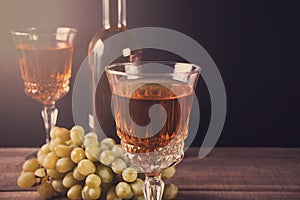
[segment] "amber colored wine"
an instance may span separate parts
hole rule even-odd
[[[130,153],[145,153],[159,151],[165,147],[170,150],[169,154],[172,154],[172,147],[166,147],[173,141],[174,144],[183,143],[183,140],[187,137],[188,129],[189,116],[192,104],[193,96],[193,89],[189,84],[173,80],[155,80],[151,81],[146,79],[140,80],[130,80],[119,83],[113,88],[113,96],[114,110],[118,135],[121,139],[123,147]],[[146,126],[151,122],[149,115],[149,108],[157,103],[165,109],[166,116],[166,120],[161,130],[154,134],[147,136],[148,133],[140,133],[135,128],[134,123],[141,127]],[[164,116],[162,112],[156,115],[156,117],[161,118]],[[130,115],[129,119],[125,117],[128,110]],[[180,154],[182,152],[173,152],[176,154]],[[139,137],[144,134],[144,137]]]
[[[62,43],[57,46],[53,47],[36,47],[29,44],[21,44],[17,46],[17,50],[19,51],[20,55],[19,63],[22,77],[24,81],[25,89],[25,93],[29,96],[45,105],[52,105],[69,91],[69,79],[71,76],[71,70],[72,60],[73,46]]]

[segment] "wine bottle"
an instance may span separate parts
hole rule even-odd
[[[111,93],[106,75],[103,72],[104,68],[101,64],[102,58],[101,49],[99,49],[104,40],[114,35],[122,32],[128,30],[127,26],[126,5],[126,0],[102,0],[102,26],[100,30],[93,36],[90,42],[88,50],[89,55],[88,56],[89,64],[91,72],[91,80],[90,85],[92,93],[90,100],[91,109],[88,118],[90,130],[99,133],[104,134],[108,137],[112,137],[117,140],[119,140],[115,133],[115,123],[111,109]],[[125,51],[120,52],[121,56],[113,62],[138,62],[141,58],[141,50],[137,50],[128,52],[129,48]],[[100,75],[101,73],[102,75],[97,83],[97,81]],[[105,49],[110,47],[104,46]]]

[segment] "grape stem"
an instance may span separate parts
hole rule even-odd
[[[58,114],[58,110],[55,106],[55,103],[54,105],[44,106],[43,111],[42,109],[41,113],[44,123],[46,134],[46,143],[49,143],[50,141],[50,132],[51,128],[55,126],[57,119]]]
[[[150,174],[146,174],[146,178],[143,187],[143,189],[145,200],[161,200],[162,198],[163,193],[164,189],[164,183],[161,179],[161,173],[152,173]]]

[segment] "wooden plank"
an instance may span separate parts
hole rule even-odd
[[[188,152],[182,163],[177,166],[177,172],[174,178],[174,182],[182,189],[191,190],[228,190],[268,191],[275,191],[279,190],[290,191],[300,191],[300,149],[288,149],[280,148],[278,149],[272,148],[215,148],[208,157],[201,159],[197,158],[198,150],[194,149]]]
[[[180,191],[179,196],[175,199],[178,200],[196,200],[194,199],[201,200],[281,200],[285,199],[290,200],[299,200],[300,196],[300,192],[278,192],[272,191],[268,192],[262,191],[264,192],[244,191]]]
[[[272,158],[289,159],[291,158],[300,159],[300,148],[275,148],[253,147],[216,147],[206,156],[209,157],[226,157],[230,158],[234,157],[235,158],[243,157],[260,158]],[[198,155],[200,148],[192,147],[193,148],[189,148],[185,157],[198,157]]]
[[[235,191],[275,191],[300,192],[300,149],[268,148],[215,148],[208,157],[200,160],[197,157],[199,149],[194,148],[189,150],[184,159],[178,166],[176,176],[169,181],[179,186],[180,190],[189,190],[200,191],[204,190]],[[0,191],[20,191],[16,184],[17,178],[20,173],[25,156],[37,149],[27,148],[2,148],[0,151],[0,158],[1,162],[0,169]]]
[[[21,190],[17,185],[17,179],[22,169],[22,165],[25,160],[26,155],[28,155],[37,150],[34,148],[0,148],[0,158],[1,162],[0,169],[0,191],[16,191]]]
[[[5,199],[14,200],[20,200],[24,199],[37,200],[42,200],[43,198],[39,195],[37,191],[17,191],[13,192],[1,192],[0,195],[0,199],[7,200]]]
[[[175,200],[193,200],[197,199],[202,200],[251,200],[255,199],[264,200],[281,200],[285,199],[292,200],[299,200],[300,196],[300,192],[280,192],[282,191],[276,192],[273,191],[269,192],[264,192],[242,191],[180,191],[179,196]],[[0,192],[0,199],[7,200],[7,199],[14,200],[14,199],[19,200],[43,200],[36,191],[20,191],[16,192]],[[57,200],[65,200],[68,198],[54,198]]]

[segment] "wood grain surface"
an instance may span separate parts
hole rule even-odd
[[[248,200],[252,199],[267,200],[300,200],[300,149],[293,148],[215,148],[205,159],[199,159],[197,155],[200,149],[192,148],[188,150],[184,159],[177,167],[177,171],[174,177],[168,181],[178,186],[180,191],[177,200],[190,200],[194,199],[209,200],[239,200]],[[21,167],[25,156],[37,149],[30,148],[0,148],[0,199],[42,199],[34,189],[27,190],[19,189],[16,184],[17,178],[21,171]]]

